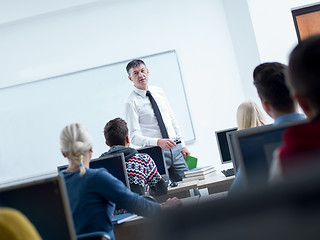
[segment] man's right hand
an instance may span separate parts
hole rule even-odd
[[[169,139],[158,139],[157,144],[159,146],[164,149],[170,149],[176,146],[176,143],[173,141]]]

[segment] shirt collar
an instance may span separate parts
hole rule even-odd
[[[289,114],[285,114],[280,116],[276,118],[273,124],[274,125],[278,125],[283,123],[287,123],[301,120],[305,119],[304,115],[299,113],[287,113]]]
[[[143,97],[146,97],[146,94],[147,90],[143,90],[139,89],[134,86],[134,91],[139,95]]]

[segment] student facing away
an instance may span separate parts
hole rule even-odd
[[[111,219],[116,204],[120,207],[136,214],[148,217],[153,217],[162,209],[173,208],[181,205],[182,201],[176,198],[169,199],[165,202],[161,204],[150,201],[131,191],[119,180],[114,177],[104,168],[96,169],[90,169],[89,165],[92,155],[92,142],[91,137],[87,129],[82,124],[74,123],[63,128],[60,137],[60,145],[63,156],[67,158],[69,162],[68,168],[63,172],[65,180],[70,205],[77,235],[99,231],[106,232],[114,239],[113,227]]]
[[[287,66],[281,63],[277,62],[267,62],[259,65],[254,69],[253,76],[254,81],[253,82],[257,90],[258,95],[261,101],[263,107],[265,111],[270,117],[274,119],[273,125],[275,126],[286,123],[292,122],[296,122],[304,120],[305,116],[297,112],[297,102],[291,97],[289,89],[286,84],[285,76],[287,70]],[[237,173],[234,183],[230,188],[231,192],[240,191],[245,187],[243,183],[240,170],[239,176]]]
[[[242,130],[244,129],[266,125],[266,120],[264,115],[262,111],[256,103],[252,101],[246,101],[239,105],[238,109],[237,110],[237,120],[238,130]],[[229,194],[233,194],[234,192],[238,192],[245,188],[243,183],[241,167],[239,167],[236,174],[235,178],[229,190]]]
[[[147,154],[140,153],[135,149],[130,147],[130,139],[128,134],[128,130],[126,122],[120,118],[116,118],[111,120],[105,125],[104,132],[106,143],[110,148],[108,152],[103,153],[100,157],[106,156],[112,154],[119,153],[123,153],[125,158],[128,177],[129,182],[131,191],[135,192],[143,196],[146,192],[146,187],[148,186],[150,190],[149,191],[150,195],[157,196],[167,194],[167,184],[158,172],[157,167],[155,163],[151,157]]]

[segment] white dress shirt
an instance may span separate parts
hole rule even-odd
[[[159,126],[150,101],[146,94],[147,90],[142,90],[135,87],[127,101],[125,107],[126,120],[128,125],[130,138],[132,143],[133,144],[140,147],[151,146],[156,146],[158,139],[162,137]],[[180,130],[171,108],[163,91],[160,87],[153,86],[149,86],[148,90],[149,90],[157,103],[159,108],[168,133],[170,139],[175,140],[182,140],[182,147],[185,147],[181,134]]]

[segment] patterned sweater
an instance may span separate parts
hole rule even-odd
[[[158,172],[155,162],[153,160],[148,154],[138,153],[136,149],[131,148],[119,145],[111,147],[108,152],[103,153],[100,157],[102,157],[111,154],[120,153],[124,153],[129,183],[132,191],[137,193],[141,195],[144,195],[147,189],[146,188],[147,186],[150,187],[150,195],[162,195],[167,193],[167,187],[165,182],[162,178]]]

